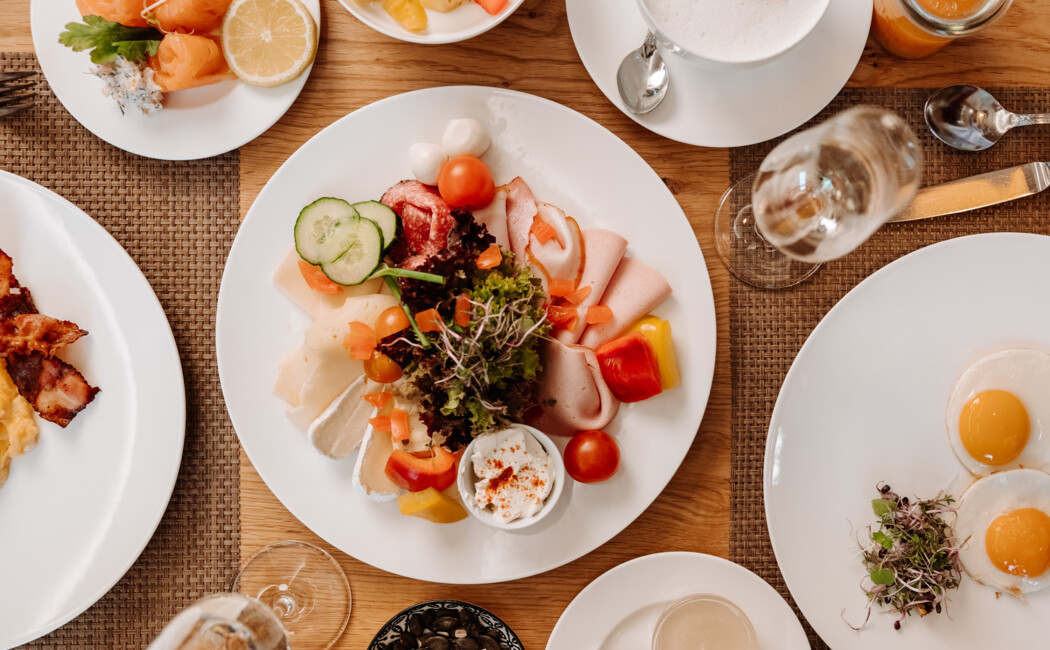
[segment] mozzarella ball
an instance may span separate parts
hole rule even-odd
[[[409,156],[411,172],[416,179],[427,185],[436,185],[440,171],[445,162],[449,159],[449,155],[441,145],[423,142],[413,144],[410,148]]]
[[[442,144],[449,156],[467,154],[479,157],[490,147],[490,139],[488,133],[478,121],[472,118],[451,119],[442,137]]]

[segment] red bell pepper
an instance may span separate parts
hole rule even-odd
[[[396,449],[392,452],[385,466],[385,474],[398,486],[411,492],[417,492],[432,487],[440,491],[445,490],[455,482],[457,471],[457,457],[439,445],[435,445],[430,452],[408,452]]]
[[[614,395],[623,402],[635,402],[645,400],[662,392],[659,367],[656,354],[652,344],[644,335],[638,332],[633,332],[600,345],[596,351],[597,360],[603,377]]]

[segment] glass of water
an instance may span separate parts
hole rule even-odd
[[[909,204],[919,187],[922,164],[921,146],[912,130],[897,114],[873,107],[861,106],[846,110],[820,125],[797,134],[782,142],[764,159],[757,173],[734,184],[723,196],[715,221],[716,249],[729,270],[740,280],[764,288],[783,288],[797,284],[814,273],[821,263],[843,256],[864,242],[874,231]]]

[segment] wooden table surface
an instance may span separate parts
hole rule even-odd
[[[395,576],[371,567],[326,546],[280,505],[241,453],[241,557],[271,542],[288,539],[312,541],[332,550],[349,576],[354,599],[349,627],[336,647],[361,649],[390,616],[410,604],[437,597],[468,600],[493,610],[513,627],[528,648],[543,648],[561,612],[583,587],[607,570],[631,558],[662,551],[695,551],[727,557],[729,544],[730,455],[729,278],[713,250],[712,219],[719,196],[728,183],[728,150],[691,147],[654,135],[627,118],[606,100],[591,80],[574,49],[563,3],[557,0],[526,0],[513,16],[486,34],[459,44],[424,46],[399,41],[377,33],[356,20],[335,0],[322,0],[323,23],[317,63],[298,101],[273,128],[240,150],[240,203],[242,216],[278,166],[310,137],[345,114],[380,99],[419,88],[460,84],[499,86],[542,96],[570,107],[599,122],[635,149],[667,183],[689,218],[707,260],[718,319],[718,356],[710,401],[694,445],[674,479],[653,505],[622,533],[592,553],[568,565],[535,577],[497,585],[461,586],[426,583]],[[1007,17],[985,32],[954,44],[925,60],[907,61],[892,57],[870,40],[849,83],[853,86],[935,87],[962,82],[989,86],[1050,85],[1050,1],[1016,0]],[[29,23],[29,0],[0,0],[0,51],[32,51]]]

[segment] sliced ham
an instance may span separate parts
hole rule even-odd
[[[671,289],[665,278],[656,270],[644,263],[631,258],[623,257],[608,284],[600,303],[609,307],[613,314],[610,320],[600,324],[588,326],[579,341],[580,344],[589,348],[595,348],[625,332],[631,325],[661,304],[671,294]]]
[[[476,222],[485,226],[489,233],[495,238],[495,243],[505,250],[511,250],[508,228],[507,208],[508,196],[508,190],[504,187],[499,187],[496,191],[493,199],[489,205],[472,213]]]
[[[545,346],[544,367],[536,393],[538,408],[530,415],[528,423],[546,433],[554,435],[570,436],[582,430],[601,429],[610,423],[618,412],[619,401],[613,396],[601,374],[594,351],[580,346],[569,346],[552,340]]]
[[[590,292],[577,308],[579,312],[574,330],[557,329],[554,334],[555,338],[563,343],[570,344],[578,342],[586,326],[586,312],[589,307],[599,303],[626,250],[627,241],[617,233],[601,229],[586,229],[582,233],[586,258],[578,288],[590,287]]]
[[[507,205],[507,212],[508,232],[511,250],[519,264],[525,264],[525,252],[529,242],[529,235],[533,220],[537,212],[537,206],[533,193],[526,183],[519,176],[505,186],[508,192]]]
[[[538,216],[554,228],[556,235],[542,244],[534,235],[530,235],[528,249],[528,259],[543,280],[545,292],[550,279],[570,280],[574,286],[578,283],[585,263],[585,248],[580,229],[575,220],[565,214],[559,207],[543,202],[536,202]]]
[[[404,238],[407,245],[409,254],[427,256],[432,255],[446,248],[449,231],[455,223],[451,215],[451,208],[437,193],[434,189],[416,180],[399,182],[387,190],[381,199],[382,203],[392,209],[401,216]]]

